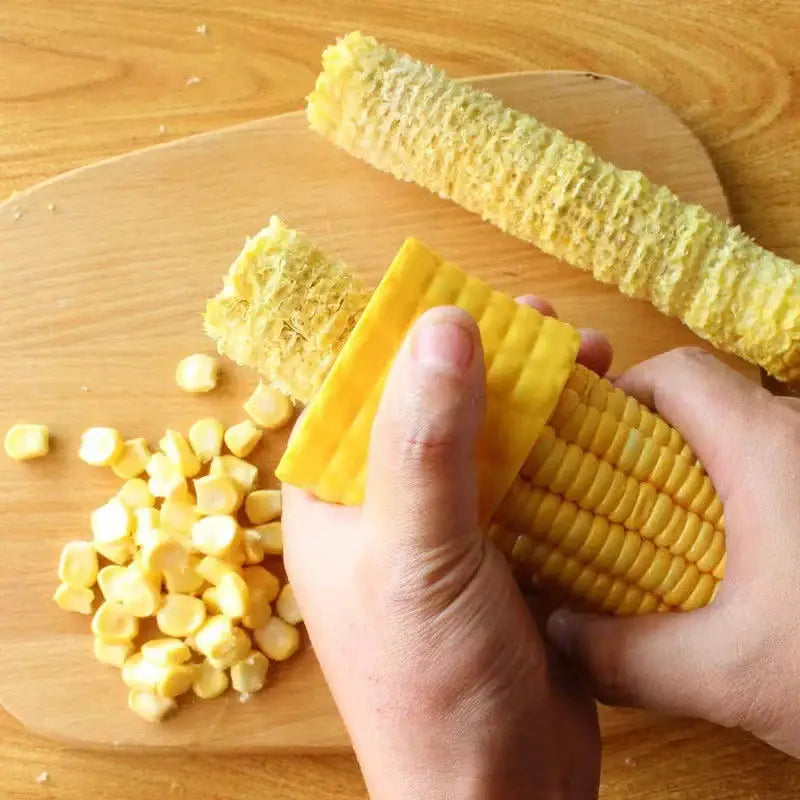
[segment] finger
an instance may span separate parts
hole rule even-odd
[[[551,616],[547,624],[547,638],[587,676],[597,698],[606,704],[642,707],[669,714],[709,718],[719,711],[715,700],[720,697],[718,669],[704,662],[703,653],[707,652],[709,641],[715,641],[712,613],[709,608],[685,614],[667,613],[627,618],[618,618],[580,614],[561,609]]]
[[[553,306],[548,300],[533,294],[527,294],[514,298],[518,304],[527,306],[535,309],[545,316],[557,318],[558,316]]]
[[[607,373],[613,359],[613,349],[607,337],[598,330],[583,328],[579,330],[581,341],[577,358],[578,362],[602,377]]]
[[[751,442],[759,437],[753,427],[770,415],[756,413],[771,397],[764,389],[726,366],[708,353],[694,348],[683,348],[660,355],[630,369],[616,381],[616,385],[657,411],[690,443],[712,477],[723,500],[729,495],[731,454],[740,454],[748,451]]]
[[[407,542],[412,540],[434,547],[466,531],[475,532],[477,519],[477,484],[475,452],[484,412],[485,377],[480,337],[476,324],[466,312],[454,307],[439,307],[424,313],[409,334],[392,366],[373,425],[370,445],[365,506],[365,515]]]

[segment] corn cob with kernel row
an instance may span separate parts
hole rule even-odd
[[[513,308],[527,321],[533,320],[532,352],[544,340],[544,353],[513,351],[512,361],[540,359],[535,382],[520,380],[520,368],[504,372],[492,368],[493,358],[501,363],[512,319],[508,307],[492,303],[495,293],[480,288],[478,305],[468,308],[478,321],[487,357],[487,379],[499,444],[486,453],[482,481],[492,472],[492,537],[511,560],[520,579],[545,586],[578,604],[619,614],[693,608],[711,601],[725,570],[725,545],[722,506],[707,475],[682,437],[655,413],[584,367],[562,361],[569,338],[542,336],[537,311]],[[472,285],[453,265],[443,264],[420,244],[404,247],[379,288],[385,307],[369,299],[369,292],[341,263],[327,259],[309,240],[273,218],[266,229],[248,242],[226,276],[222,292],[208,302],[204,324],[222,353],[255,369],[301,403],[315,398],[305,418],[320,421],[295,434],[278,471],[283,478],[347,502],[358,502],[358,477],[363,471],[371,415],[365,411],[365,394],[380,395],[380,376],[390,360],[386,353],[376,355],[375,342],[396,348],[431,286],[465,304],[464,286]],[[545,398],[548,373],[561,370],[560,389]],[[513,449],[504,449],[503,429],[516,441]],[[331,302],[324,288],[336,284],[336,302]],[[513,395],[525,401],[515,412],[508,398]],[[499,424],[506,413],[515,422],[504,429]],[[418,261],[430,268],[423,282]],[[327,379],[332,363],[339,379]],[[402,308],[402,323],[390,315]],[[350,440],[344,432],[361,425]],[[565,324],[553,322],[559,333]],[[359,385],[345,382],[352,375]]]
[[[800,379],[800,266],[757,245],[742,232],[699,206],[682,203],[670,190],[651,184],[642,173],[622,170],[601,159],[587,146],[539,123],[535,118],[504,106],[496,97],[449,78],[444,72],[386,47],[359,33],[351,33],[323,53],[323,69],[308,100],[307,116],[311,127],[345,150],[402,180],[413,182],[480,215],[505,231],[572,265],[592,272],[597,280],[615,285],[625,294],[650,301],[662,313],[680,318],[690,329],[713,344],[761,366],[781,381]]]

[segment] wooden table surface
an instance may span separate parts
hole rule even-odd
[[[86,163],[162,141],[300,107],[316,75],[320,50],[338,34],[357,27],[442,65],[456,76],[538,68],[586,70],[612,74],[640,84],[674,107],[706,143],[727,190],[735,218],[763,244],[789,257],[800,258],[800,4],[793,0],[560,0],[487,2],[478,0],[339,2],[316,0],[238,0],[193,0],[172,4],[157,0],[1,0],[0,5],[0,196]],[[360,798],[366,795],[352,756],[271,758],[162,755],[76,751],[31,736],[0,710],[0,798],[138,800],[143,790],[164,798],[287,798]],[[606,731],[603,800],[776,800],[800,795],[800,766],[737,732],[687,722],[678,738],[674,728],[655,722],[646,740],[626,729],[624,714]],[[681,754],[684,770],[665,769],[658,757],[664,747]]]

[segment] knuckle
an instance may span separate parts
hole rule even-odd
[[[675,349],[666,354],[668,358],[678,364],[684,364],[693,365],[700,364],[705,365],[717,361],[716,357],[706,350],[698,346],[683,346]]]

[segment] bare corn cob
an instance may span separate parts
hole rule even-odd
[[[540,584],[578,604],[619,614],[695,608],[711,601],[725,572],[725,548],[723,508],[710,480],[682,437],[656,414],[582,366],[574,364],[559,381],[564,388],[548,397],[538,385],[522,383],[524,397],[532,398],[533,438],[522,450],[495,449],[481,473],[494,504],[490,534],[512,562],[521,580]],[[358,476],[363,474],[370,416],[364,409],[370,388],[374,405],[381,388],[372,372],[385,370],[390,356],[374,349],[373,341],[396,347],[410,318],[406,312],[401,325],[394,309],[420,309],[429,284],[436,283],[438,296],[464,301],[464,280],[455,268],[441,271],[431,252],[419,244],[404,252],[413,272],[388,274],[381,284],[382,303],[367,305],[369,294],[341,263],[328,260],[307,238],[275,220],[247,245],[227,275],[222,293],[209,301],[205,323],[221,352],[256,369],[301,402],[316,397],[306,418],[320,420],[294,436],[288,453],[295,462],[286,478],[322,488],[328,499],[358,501]],[[496,397],[491,416],[501,441],[508,385]],[[490,305],[488,289],[481,289],[466,303],[478,320]],[[332,337],[324,338],[343,307],[352,320]],[[483,341],[505,325],[496,313],[488,326],[481,326]],[[329,303],[320,288],[334,283],[339,292],[337,305]],[[282,309],[291,309],[295,324],[266,324],[267,318],[287,319]],[[356,420],[361,420],[352,437],[331,435]],[[553,347],[534,372],[546,375]],[[414,259],[421,259],[434,272],[421,272]],[[340,377],[325,380],[334,361]],[[505,429],[519,439],[521,430],[513,423]],[[357,357],[341,354],[346,342]],[[297,367],[291,371],[282,366],[281,357]],[[530,359],[529,354],[514,353],[514,359]],[[508,419],[521,420],[519,408]],[[319,352],[312,343],[326,342]]]
[[[504,230],[573,265],[592,272],[597,280],[614,284],[627,295],[649,300],[662,313],[679,318],[699,336],[760,366],[783,381],[800,379],[800,266],[759,247],[737,227],[732,227],[699,206],[684,204],[666,188],[652,185],[642,173],[622,170],[599,158],[589,147],[539,123],[535,118],[509,108],[489,94],[450,79],[444,72],[383,46],[359,33],[351,33],[323,53],[323,70],[308,101],[309,124],[343,149],[400,179],[414,182],[480,215]]]

